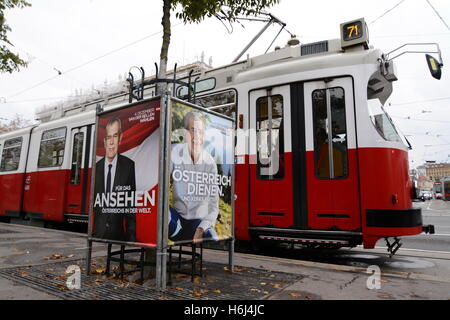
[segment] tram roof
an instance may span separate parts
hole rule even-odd
[[[362,45],[346,49],[345,51],[341,48],[339,39],[334,39],[293,47],[287,46],[278,50],[259,56],[248,58],[244,61],[239,62],[208,70],[204,74],[203,78],[211,77],[221,73],[230,73],[235,75],[232,81],[233,84],[245,82],[257,79],[263,79],[278,75],[324,69],[357,65],[371,63],[376,63],[382,54],[380,50],[371,48],[366,48]]]
[[[289,45],[269,53],[253,57],[249,57],[245,60],[214,68],[208,66],[200,62],[176,68],[177,78],[186,81],[190,70],[193,70],[193,79],[199,76],[202,80],[213,76],[216,80],[216,88],[225,88],[249,81],[265,79],[279,75],[341,67],[375,62],[381,56],[381,52],[372,48],[368,48],[363,45],[358,45],[342,50],[340,39],[334,39],[294,46]],[[82,102],[78,104],[66,104],[62,103],[57,106],[51,106],[44,108],[35,115],[44,123],[71,116],[77,113],[83,113],[94,109],[96,102],[109,101],[108,108],[114,100],[113,105],[118,103],[123,104],[126,100],[127,92],[120,91],[115,93],[111,92],[108,97]],[[155,77],[151,76],[144,79],[148,80]],[[174,71],[169,71],[168,75],[173,74]]]

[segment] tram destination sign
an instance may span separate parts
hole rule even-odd
[[[95,169],[93,197],[93,208],[90,219],[90,237],[93,238],[123,243],[144,244],[148,246],[157,246],[157,240],[158,191],[159,177],[160,121],[160,98],[142,101],[117,109],[100,113],[97,119],[97,134],[95,152]]]
[[[340,28],[341,34],[341,47],[344,48],[356,45],[363,44],[367,49],[369,41],[367,24],[364,19],[365,18],[361,18],[356,20],[348,22],[341,24]]]

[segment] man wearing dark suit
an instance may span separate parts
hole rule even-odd
[[[106,125],[106,135],[104,139],[104,144],[106,152],[105,157],[96,163],[96,174],[94,196],[108,194],[122,192],[127,193],[130,199],[132,191],[136,191],[135,172],[135,168],[134,161],[118,153],[119,145],[123,137],[120,118],[112,118]],[[135,213],[115,213],[103,212],[104,207],[94,207],[94,237],[104,239],[132,242],[136,242],[136,226]],[[131,208],[129,205],[125,208]]]

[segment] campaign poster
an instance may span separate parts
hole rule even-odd
[[[160,98],[137,103],[115,110],[101,113],[98,117],[96,148],[96,158],[93,205],[93,210],[91,220],[91,237],[119,242],[138,243],[156,247],[157,239],[157,211],[160,138]]]
[[[226,117],[178,101],[173,99],[171,111],[171,141],[168,225],[168,241],[169,245],[185,243],[199,243],[205,240],[214,241],[225,240],[232,237],[233,222],[232,201],[233,147],[233,121]]]

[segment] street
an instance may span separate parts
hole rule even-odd
[[[163,297],[153,288],[154,279],[150,278],[142,285],[133,280],[133,274],[127,274],[124,282],[118,277],[105,275],[105,260],[106,248],[104,244],[96,244],[93,250],[93,275],[85,275],[85,258],[86,237],[77,233],[12,224],[0,224],[0,299],[62,299],[66,300],[147,299],[193,300],[208,299],[256,300],[277,299],[289,300],[296,299],[309,300],[313,299],[378,300],[401,300],[450,299],[450,254],[442,252],[400,250],[392,259],[386,253],[385,248],[369,250],[357,248],[332,251],[278,250],[277,254],[268,256],[240,253],[235,254],[235,272],[230,274],[227,268],[228,252],[204,249],[204,276],[192,282],[189,273],[190,266],[184,268],[184,273],[175,273],[173,283]],[[67,269],[78,265],[82,270],[80,290],[69,290],[67,286]],[[369,287],[373,271],[380,267],[378,287]]]
[[[413,202],[414,207],[422,208],[423,224],[433,224],[435,228],[435,235],[425,234],[401,238],[402,246],[393,257],[389,257],[384,239],[380,239],[374,249],[365,249],[361,246],[354,248],[342,248],[338,250],[309,250],[296,247],[292,249],[288,247],[266,250],[263,254],[268,256],[293,259],[307,263],[318,264],[330,268],[337,266],[361,268],[368,268],[372,266],[378,266],[382,273],[403,274],[406,278],[422,277],[444,282],[450,287],[450,202],[435,199],[424,202]]]
[[[276,250],[267,250],[257,255],[236,252],[236,263],[241,266],[262,268],[287,272],[300,275],[300,279],[294,280],[283,290],[270,293],[270,299],[290,299],[294,295],[316,299],[448,299],[450,292],[450,203],[439,200],[432,200],[424,202],[415,202],[413,206],[422,208],[424,224],[434,224],[436,235],[421,235],[402,238],[403,245],[393,257],[388,256],[383,238],[378,242],[376,249],[365,249],[361,246],[336,250],[310,250],[298,248],[280,247]],[[50,278],[59,279],[65,270],[54,267],[67,260],[67,264],[81,261],[85,252],[85,239],[83,234],[9,224],[2,224],[0,240],[3,245],[0,255],[0,267],[5,278],[0,278],[0,299],[89,299],[89,297],[78,297],[69,292],[58,295],[58,290],[41,292],[43,284],[48,287],[47,282],[39,285],[39,272],[53,270]],[[381,290],[368,290],[365,283],[374,270],[380,270]],[[223,263],[227,258],[225,252],[208,250],[208,262]],[[105,254],[104,245],[95,245],[94,254],[97,258]],[[15,277],[9,276],[11,268],[17,268]],[[186,291],[193,289],[186,283]],[[129,293],[124,291],[124,298],[129,297]],[[253,285],[247,290],[256,290]],[[95,283],[103,282],[102,278]],[[30,289],[29,285],[38,290]],[[230,294],[236,292],[230,289]],[[258,291],[248,291],[253,294]],[[55,286],[62,285],[55,282]]]
[[[423,202],[414,202],[414,207],[422,209],[423,221],[423,225],[431,224],[435,226],[435,234],[431,235],[427,235],[423,234],[421,235],[403,238],[403,248],[422,250],[441,251],[450,252],[450,202],[434,199]]]

